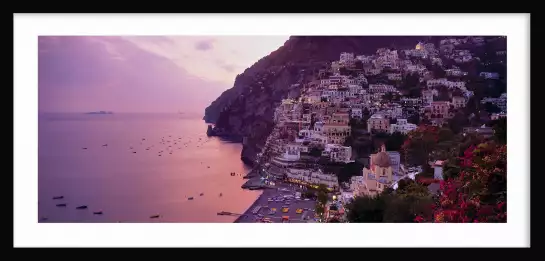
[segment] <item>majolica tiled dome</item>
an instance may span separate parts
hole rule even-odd
[[[374,165],[385,168],[391,166],[391,163],[389,155],[384,151],[380,151],[382,152],[377,153],[374,160]]]

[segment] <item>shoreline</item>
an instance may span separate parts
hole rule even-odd
[[[262,192],[250,206],[238,217],[237,217],[233,223],[240,223],[240,221],[244,216],[251,215],[251,211],[262,198],[263,197],[270,197],[274,194],[273,192],[277,190],[275,189],[269,188],[267,189],[262,189]]]

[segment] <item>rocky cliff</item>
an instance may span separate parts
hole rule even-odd
[[[258,61],[236,77],[233,87],[222,93],[211,105],[206,108],[204,121],[215,124],[214,130],[208,130],[209,135],[217,135],[244,142],[241,158],[246,163],[251,164],[260,150],[272,129],[274,108],[278,105],[283,98],[299,96],[301,85],[296,85],[312,79],[319,69],[323,68],[332,61],[338,60],[341,52],[352,52],[356,54],[374,54],[378,48],[386,47],[397,48],[412,48],[420,41],[433,40],[429,37],[411,36],[404,37],[380,36],[292,36],[280,48]]]

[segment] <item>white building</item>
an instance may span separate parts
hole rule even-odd
[[[352,108],[351,111],[351,118],[354,118],[361,119],[363,115],[362,114],[362,109],[360,108]]]
[[[487,79],[499,79],[499,75],[498,73],[490,72],[481,72],[479,75],[484,78]]]
[[[374,93],[382,93],[395,92],[397,91],[395,87],[393,85],[383,84],[370,84],[369,87],[369,92]]]
[[[438,79],[432,79],[427,81],[426,84],[428,88],[431,88],[442,85],[445,86],[447,86],[448,80],[445,78],[440,78]]]
[[[417,128],[416,124],[408,123],[406,119],[397,119],[397,123],[395,124],[391,124],[390,127],[390,133],[399,132],[405,134],[409,133],[409,132],[414,130]]]
[[[465,84],[467,84],[463,81],[447,81],[446,84],[447,87],[450,88],[457,88],[462,90],[466,90]]]
[[[306,185],[317,186],[321,184],[325,185],[329,188],[334,189],[338,188],[339,185],[337,176],[333,174],[328,174],[324,173],[320,170],[302,169],[292,168],[288,168],[286,174],[288,181],[295,183]]]
[[[453,69],[449,69],[445,70],[447,76],[463,76],[467,75],[467,72],[464,72],[457,68],[451,68]]]
[[[387,76],[388,80],[398,81],[402,79],[402,77],[401,73],[388,73]]]
[[[343,52],[340,54],[340,58],[339,60],[342,64],[349,65],[353,63],[354,61],[354,54],[352,53]]]
[[[283,155],[283,159],[287,161],[297,161],[301,158],[300,157],[301,148],[299,144],[286,144],[285,147],[285,151]]]
[[[329,156],[330,160],[333,162],[339,162],[346,163],[353,162],[352,157],[352,148],[349,146],[343,146],[339,144],[327,144],[325,147],[324,151],[322,153],[323,156]]]
[[[499,113],[495,113],[491,114],[490,118],[492,119],[490,120],[497,120],[502,118],[506,118],[507,116],[505,112],[501,112]]]

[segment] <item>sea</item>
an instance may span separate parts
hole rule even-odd
[[[232,223],[237,216],[221,216],[216,213],[223,211],[242,214],[257,198],[262,192],[240,189],[244,181],[243,176],[251,170],[240,160],[241,144],[206,136],[207,124],[199,117],[176,114],[126,113],[114,114],[42,113],[39,117],[38,197],[37,202],[39,222],[74,223],[111,223],[118,222],[141,223],[157,222]],[[84,204],[87,209],[76,209]]]

